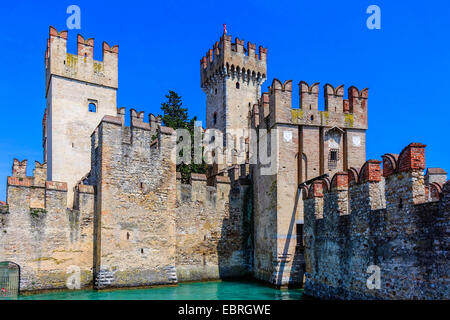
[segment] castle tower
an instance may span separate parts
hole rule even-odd
[[[224,145],[233,143],[238,150],[243,150],[251,123],[250,113],[253,106],[258,100],[261,94],[261,86],[266,78],[266,71],[267,49],[260,46],[258,55],[256,51],[256,44],[247,43],[247,48],[244,48],[244,41],[236,38],[234,43],[231,43],[231,36],[224,31],[223,35],[206,54],[201,60],[201,87],[206,95],[206,127],[220,130],[224,136]],[[230,141],[232,134],[234,141]]]
[[[67,182],[68,188],[71,191],[78,181],[90,171],[91,142],[90,137],[93,131],[105,115],[117,116],[116,97],[118,85],[118,46],[110,47],[107,43],[103,42],[103,61],[97,61],[93,59],[94,38],[85,40],[82,36],[78,34],[76,55],[67,52],[67,31],[58,32],[55,28],[51,27],[45,55],[46,79],[46,94],[47,104],[43,123],[44,131],[44,158],[47,162],[48,169],[47,180]],[[72,192],[68,192],[68,206],[72,207],[73,199]]]

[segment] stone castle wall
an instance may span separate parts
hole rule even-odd
[[[331,181],[315,181],[305,193],[305,220],[304,235],[306,247],[306,273],[305,294],[324,299],[448,299],[450,295],[450,273],[447,266],[449,258],[449,214],[449,182],[444,188],[440,201],[426,202],[423,171],[425,167],[424,144],[409,144],[395,160],[389,155],[384,156],[383,177],[380,167],[380,161],[368,160],[359,172],[354,170],[336,174]],[[380,268],[380,287],[367,287],[367,281],[374,271],[367,268],[374,265]]]
[[[232,181],[229,177],[221,176],[214,176],[214,186],[208,186],[206,176],[202,174],[191,174],[191,184],[181,184],[181,176],[177,183],[176,228],[177,247],[176,252],[176,261],[178,280],[183,281],[206,280],[246,276],[251,270],[252,249],[251,244],[251,209],[248,205],[251,201],[251,191],[248,181]]]
[[[36,163],[33,177],[26,177],[27,161],[14,161],[12,176],[8,178],[8,204],[1,205],[0,261],[13,261],[21,267],[21,291],[53,289],[64,289],[74,273],[79,271],[81,278],[80,288],[93,287],[101,289],[116,287],[129,287],[176,283],[180,281],[194,281],[246,276],[250,272],[252,261],[251,191],[250,182],[243,177],[214,176],[211,181],[213,185],[209,186],[205,175],[193,174],[189,185],[177,181],[174,157],[175,137],[172,128],[162,127],[150,114],[150,124],[144,121],[142,112],[130,111],[131,127],[124,126],[124,109],[119,109],[116,116],[105,116],[91,137],[91,172],[74,188],[74,209],[67,209],[67,183],[46,181],[46,164]]]
[[[121,117],[106,116],[92,135],[92,145],[93,151],[91,176],[87,179],[96,185],[96,192],[94,270],[97,287],[139,286],[153,284],[167,284],[177,282],[174,275],[175,265],[175,208],[176,194],[175,163],[171,154],[175,146],[171,128],[162,127],[158,130],[156,139],[152,139],[155,133],[137,117],[133,109],[131,127],[125,127]]]
[[[7,194],[7,206],[2,206],[0,213],[0,261],[13,261],[21,267],[20,289],[26,291],[67,288],[67,284],[71,276],[80,273],[80,287],[92,286],[92,271],[94,195],[93,189],[88,186],[82,186],[76,193],[76,205],[74,209],[67,209],[67,184],[61,182],[45,181],[46,172],[46,166],[37,162],[34,177],[26,177],[26,160],[20,162],[14,159],[13,175],[8,177]]]

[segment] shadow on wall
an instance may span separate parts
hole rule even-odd
[[[251,274],[253,266],[253,221],[252,198],[252,189],[250,183],[241,179],[232,182],[228,200],[225,204],[225,212],[229,214],[224,215],[222,222],[221,235],[217,245],[219,275],[221,279],[227,279],[249,277]]]
[[[303,279],[305,268],[303,237],[303,230],[299,231],[297,228],[303,228],[303,223],[300,227],[296,222],[296,214],[298,209],[298,205],[302,192],[300,188],[297,189],[294,206],[291,216],[288,233],[291,237],[287,237],[282,253],[278,260],[279,265],[275,269],[276,281],[275,285],[279,286],[280,282],[283,278],[286,268],[286,264],[290,264],[289,278],[287,286],[290,287],[303,287]],[[292,245],[290,241],[296,241],[295,246],[295,250],[293,256],[289,258],[289,247]]]

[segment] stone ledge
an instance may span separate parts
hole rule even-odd
[[[33,184],[34,179],[31,177],[7,177],[7,185],[10,186],[18,186],[31,187]]]
[[[49,190],[63,191],[67,191],[67,183],[63,182],[50,181],[46,181],[46,189]]]
[[[77,186],[78,188],[78,192],[81,193],[93,194],[95,193],[94,190],[94,186],[88,185],[79,185]]]

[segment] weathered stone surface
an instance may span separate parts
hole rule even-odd
[[[328,190],[323,197],[311,197],[305,201],[306,281],[304,294],[326,299],[450,299],[450,272],[447,266],[450,256],[450,239],[449,226],[450,218],[448,188],[444,190],[442,201],[425,203],[424,176],[420,165],[409,166],[409,171],[401,171],[394,167],[384,179],[368,181],[362,178],[359,183],[352,183],[348,189],[336,190]],[[367,282],[373,271],[368,272],[368,267],[373,265],[380,267],[380,288],[368,288]],[[407,152],[408,156],[415,158],[417,154],[413,152]],[[369,176],[361,171],[360,177]],[[349,213],[345,213],[345,207],[349,208]],[[415,162],[407,160],[410,164]]]
[[[177,242],[176,259],[177,272],[179,281],[205,280],[244,276],[250,272],[251,246],[251,236],[249,228],[251,216],[251,207],[248,207],[248,203],[251,198],[251,191],[249,186],[236,183],[224,182],[218,183],[214,186],[207,186],[206,181],[195,175],[195,181],[193,176],[191,185],[177,184],[176,231]]]

